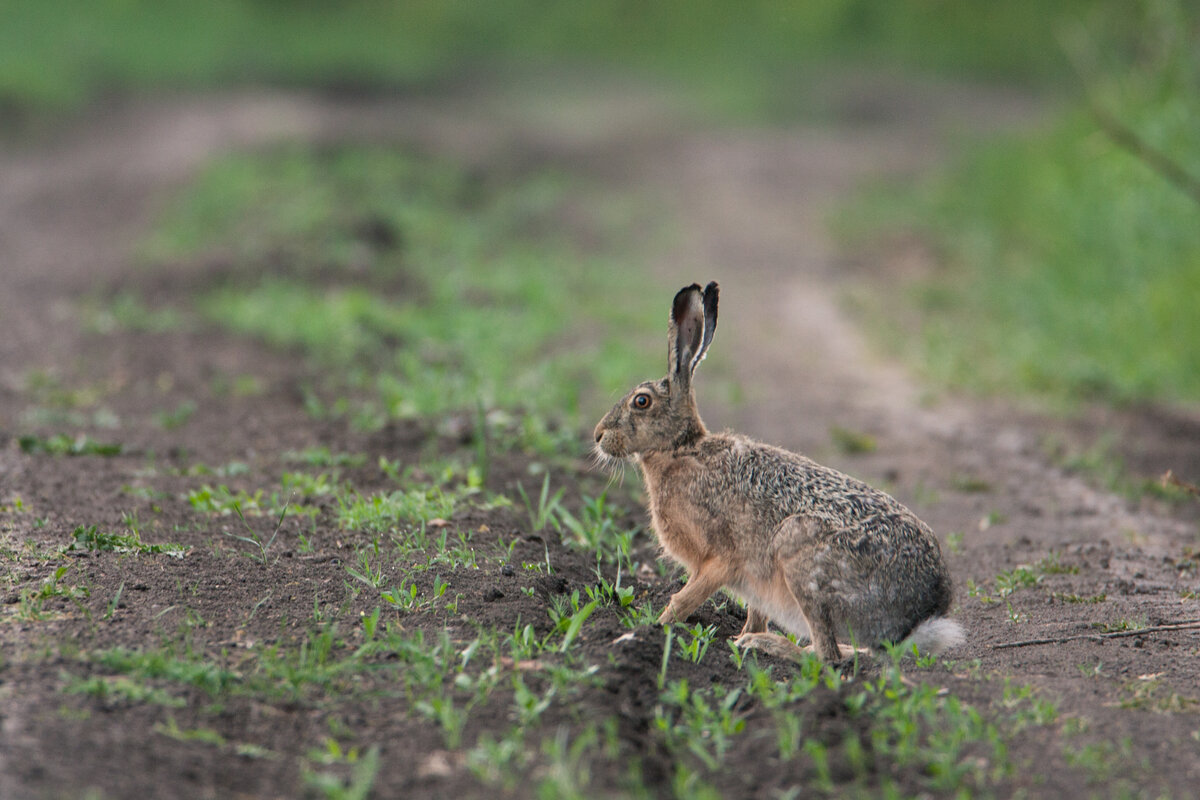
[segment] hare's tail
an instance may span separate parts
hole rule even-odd
[[[965,633],[962,627],[957,621],[943,617],[937,616],[926,620],[918,625],[903,642],[903,646],[907,648],[915,644],[919,652],[926,654],[937,654],[962,644],[965,640]]]

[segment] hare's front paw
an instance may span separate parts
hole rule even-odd
[[[659,625],[664,625],[679,622],[685,622],[686,616],[678,616],[674,604],[670,603],[660,616],[657,621]]]

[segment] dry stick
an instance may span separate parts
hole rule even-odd
[[[1172,470],[1167,470],[1160,479],[1164,487],[1171,485],[1195,496],[1200,496],[1200,487],[1191,484],[1181,480],[1174,475]]]
[[[1157,632],[1196,629],[1200,629],[1200,619],[1196,619],[1156,626],[1152,626],[1133,630],[1083,634],[1061,637],[1025,640],[998,644],[992,646],[993,650],[1030,646],[1034,645],[1063,643],[1075,640],[1090,639],[1116,638],[1140,635]]]

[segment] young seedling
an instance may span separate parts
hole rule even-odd
[[[658,690],[663,690],[665,684],[673,639],[673,625],[663,625],[664,635],[663,655],[662,658],[657,682]]]
[[[700,663],[716,634],[717,626],[713,625],[705,626],[697,623],[684,629],[689,635],[690,639],[687,644],[681,644],[680,651],[686,658],[694,663]]]
[[[305,785],[322,793],[327,800],[366,800],[370,796],[380,769],[379,745],[374,745],[354,764],[349,782],[345,783],[341,777],[331,773],[320,773],[304,772]]]
[[[125,585],[125,581],[122,581],[113,597],[107,605],[106,612],[101,619],[108,620],[112,618],[116,610],[119,606]]]
[[[552,524],[559,527],[558,518],[561,509],[560,502],[565,490],[560,488],[552,497],[549,492],[549,473],[545,473],[541,488],[536,504],[531,501],[525,489],[523,484],[518,484],[518,492],[529,514],[532,532],[541,532],[548,526]]]
[[[352,577],[373,589],[378,589],[384,581],[384,571],[382,565],[371,566],[371,552],[378,558],[379,554],[378,537],[375,536],[369,549],[361,549],[357,551],[360,569],[356,569],[347,565],[346,570]]]
[[[598,581],[596,585],[587,587],[586,590],[590,598],[609,604],[616,602],[622,609],[627,607],[633,602],[633,586],[621,587],[621,569],[619,563],[615,583],[609,581],[602,575],[599,559],[594,570]]]
[[[248,532],[250,536],[244,536],[228,531],[222,531],[227,535],[237,540],[254,546],[256,551],[246,551],[242,553],[264,566],[268,564],[268,552],[276,539],[281,529],[290,503],[285,503],[281,511],[278,520],[270,537],[265,543],[247,523],[239,505],[234,503],[233,508],[242,524]]]
[[[194,401],[186,400],[173,410],[161,410],[155,413],[155,423],[164,430],[170,431],[181,427],[188,422],[198,409]]]
[[[89,596],[90,592],[87,587],[72,585],[63,585],[61,582],[71,568],[70,564],[58,567],[39,584],[37,588],[24,590],[19,596],[16,617],[21,620],[37,621],[52,618],[53,614],[44,610],[45,601],[54,598],[66,598],[87,614],[86,608],[81,604],[80,600]]]
[[[598,604],[599,600],[593,600],[574,612],[567,620],[563,641],[559,648],[559,652],[566,652],[570,645],[579,634],[583,625],[595,610]]]
[[[419,590],[415,584],[410,584],[406,578],[398,588],[383,591],[379,597],[395,609],[412,612],[416,610],[420,605],[418,600]]]

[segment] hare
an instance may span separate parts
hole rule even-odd
[[[713,339],[717,320],[718,286],[714,281],[702,290],[697,283],[679,290],[672,304],[668,340],[668,373],[662,380],[639,383],[604,416],[595,429],[596,452],[601,461],[632,460],[640,469],[647,492],[651,524],[665,553],[686,568],[690,577],[659,618],[660,624],[685,620],[719,588],[729,589],[747,602],[747,620],[735,644],[795,658],[805,651],[786,638],[766,631],[768,620],[810,644],[822,660],[835,663],[854,650],[839,647],[838,640],[879,650],[885,643],[916,644],[920,650],[935,653],[963,641],[961,625],[944,617],[952,601],[951,581],[935,536],[923,522],[888,494],[800,455],[732,433],[709,433],[698,414],[692,385],[693,375]]]

